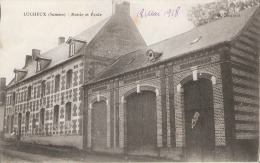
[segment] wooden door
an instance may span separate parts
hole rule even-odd
[[[157,141],[156,136],[157,131],[156,124],[156,96],[154,92],[146,91],[141,92],[143,93],[135,93],[127,97],[126,101],[128,102],[126,103],[127,109],[127,148],[129,152],[138,152],[135,154],[141,154],[154,153],[156,148]]]
[[[92,114],[93,119],[92,124],[93,122],[93,130],[92,139],[93,144],[92,146],[94,151],[103,151],[107,146],[107,110],[106,103],[105,101],[101,101],[93,104],[93,114]]]
[[[186,143],[186,149],[187,159],[193,161],[213,161],[214,157],[214,148],[215,146],[214,141],[215,137],[214,128],[214,123],[213,100],[213,91],[212,84],[210,80],[202,79],[197,80],[199,81],[191,81],[184,85],[184,95],[185,117],[185,121]]]

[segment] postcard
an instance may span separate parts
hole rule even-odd
[[[19,0],[0,0],[0,162],[7,162],[165,162],[257,162],[259,157],[259,72],[260,32],[260,13],[259,0],[137,0]]]

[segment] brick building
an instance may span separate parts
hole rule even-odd
[[[120,56],[129,52],[145,47],[146,45],[130,16],[130,3],[125,2],[121,3],[115,3],[113,15],[109,17],[76,36],[68,38],[65,42],[65,37],[60,37],[58,41],[58,46],[42,54],[40,50],[32,49],[32,55],[27,55],[24,67],[19,69],[14,69],[15,77],[7,86],[6,91],[5,126],[5,133],[4,135],[6,139],[18,139],[24,142],[44,144],[73,146],[82,149],[83,147],[83,93],[82,84],[90,80],[116,60]]]
[[[149,155],[196,161],[224,161],[228,160],[237,161],[256,161],[258,153],[259,111],[259,69],[260,7],[255,7],[241,12],[235,17],[226,17],[193,29],[185,33],[150,46],[129,53],[120,58],[108,68],[92,80],[84,84],[85,99],[84,116],[84,148],[93,151],[142,155]]]
[[[5,96],[6,92],[5,94],[6,82],[6,78],[0,78],[0,138],[3,138],[4,134],[3,136],[4,132],[3,131],[4,124],[2,123],[4,123],[4,119],[5,103]]]

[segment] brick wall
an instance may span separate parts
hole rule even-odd
[[[189,59],[177,60],[170,63],[143,69],[132,73],[128,73],[119,78],[108,81],[98,82],[89,86],[85,91],[88,92],[88,103],[99,96],[103,96],[110,100],[110,106],[108,118],[109,123],[107,124],[110,129],[108,136],[108,140],[114,141],[111,146],[108,146],[107,152],[109,152],[112,147],[120,147],[117,149],[126,149],[127,145],[127,124],[125,98],[132,93],[136,92],[138,85],[143,89],[157,92],[156,93],[157,123],[157,146],[160,152],[160,155],[166,155],[169,157],[174,157],[168,155],[174,151],[177,152],[174,158],[179,160],[182,154],[181,149],[185,147],[185,135],[183,93],[177,91],[177,86],[192,75],[192,69],[187,65],[194,63],[203,63],[197,66],[197,68],[202,75],[207,74],[210,76],[209,80],[214,76],[216,81],[213,85],[214,114],[215,128],[215,143],[216,147],[226,147],[224,114],[223,93],[220,61],[220,57],[226,49],[225,47],[218,47],[220,48],[207,52],[193,54]],[[87,129],[89,142],[88,147],[92,147],[90,143],[91,137],[91,128]],[[90,124],[91,118],[90,113],[92,108],[88,107],[88,120]],[[141,80],[136,81],[137,76],[149,76],[149,78],[144,78],[140,77]],[[114,113],[119,103],[119,110],[118,115]],[[205,60],[206,58],[207,62],[198,62],[201,60]],[[118,89],[117,84],[119,87],[119,97],[117,94]],[[155,75],[145,75],[150,73]],[[116,121],[117,117],[120,121]],[[164,150],[168,148],[170,150]]]
[[[69,62],[65,64],[61,67],[58,67],[45,73],[40,76],[31,79],[16,86],[7,89],[7,95],[6,100],[7,100],[5,120],[9,116],[15,115],[16,120],[19,113],[22,113],[22,131],[21,135],[24,140],[28,141],[33,140],[37,140],[37,137],[62,136],[82,135],[82,88],[80,88],[83,83],[83,65],[81,59],[77,59]],[[54,112],[53,110],[55,105],[59,105],[59,121],[57,129],[53,129],[53,116]],[[72,106],[71,110],[72,118],[71,122],[65,122],[65,105],[67,102],[71,102]],[[71,69],[73,73],[72,78],[72,85],[70,88],[66,88],[66,72]],[[45,126],[40,128],[39,124],[39,116],[41,108],[45,108]],[[55,83],[54,85],[55,75],[61,75],[60,86],[60,90],[56,92],[54,91]],[[27,111],[31,112],[30,113],[30,118],[29,129],[27,132],[25,129],[25,116]],[[41,82],[45,80],[46,86],[46,94],[42,98]],[[31,99],[27,99],[28,95],[28,87],[31,86],[32,90]],[[14,105],[12,103],[12,93],[16,91],[16,101]],[[15,129],[18,130],[17,119],[14,124]],[[6,122],[5,128],[7,128],[10,123]],[[11,135],[10,131],[6,136]],[[44,138],[38,138],[43,141],[44,141]],[[35,118],[35,124],[32,123]],[[66,145],[65,141],[63,145]],[[34,124],[35,126],[33,129]]]
[[[259,117],[259,56],[259,48],[260,24],[260,20],[258,16],[258,18],[254,18],[253,22],[247,27],[243,33],[241,33],[232,45],[230,52],[230,59],[232,62],[232,77],[234,97],[235,126],[236,134],[236,139],[258,139]]]

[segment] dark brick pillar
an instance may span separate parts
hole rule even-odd
[[[170,130],[171,134],[170,135],[171,143],[171,147],[176,147],[175,129],[175,116],[174,99],[174,90],[173,75],[172,77],[173,73],[173,69],[172,66],[168,66],[168,71],[167,75],[169,75],[168,79],[169,99],[168,98],[169,102],[170,116]]]
[[[221,55],[221,65],[220,63],[221,69],[222,84],[223,92],[224,114],[225,129],[226,147],[229,148],[230,148],[231,156],[232,157],[233,157],[235,148],[234,146],[235,142],[235,126],[234,107],[234,97],[233,92],[232,75],[231,68],[230,57],[228,54],[228,52],[226,52]],[[231,158],[232,160],[234,159],[232,158]]]
[[[85,103],[83,105],[83,109],[82,107],[83,111],[83,149],[86,150],[88,149],[88,108],[89,110],[88,105],[89,107],[88,102],[88,87],[83,87],[83,91],[84,89],[83,94],[84,100],[81,102]]]
[[[115,146],[114,145],[114,83],[115,82],[111,81],[110,86],[110,137],[111,147]]]
[[[115,100],[114,98],[115,104],[115,114],[116,115],[115,119],[116,117],[115,122],[115,130],[116,142],[115,147],[119,147],[119,81],[117,81],[119,80],[115,81],[115,90],[114,95],[115,93]]]
[[[163,147],[167,147],[167,118],[166,101],[166,84],[165,71],[165,67],[161,67],[160,70],[160,76],[161,92],[161,99],[162,115],[162,139]]]

